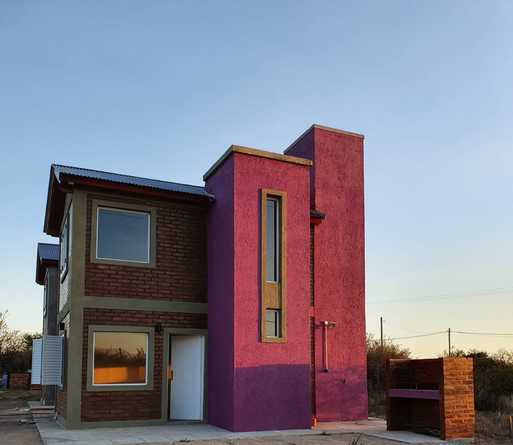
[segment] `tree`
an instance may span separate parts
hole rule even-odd
[[[21,334],[19,331],[10,329],[7,322],[8,311],[0,312],[0,374],[6,371],[14,371],[23,372],[30,368],[31,362],[32,340],[41,335],[27,333]]]
[[[0,312],[0,356],[13,352],[21,350],[22,346],[22,339],[18,331],[9,329],[7,321],[7,317],[8,311]]]
[[[473,358],[474,362],[474,378],[475,400],[477,410],[494,411],[501,411],[513,413],[513,351],[501,350],[494,354],[483,351],[474,350],[469,351],[457,350],[452,355],[458,357],[464,357]]]
[[[37,332],[33,333],[26,332],[22,334],[22,350],[28,352],[32,352],[32,348],[33,340],[38,339],[42,337],[41,334]]]
[[[390,339],[386,339],[382,348],[380,340],[376,339],[369,333],[366,338],[367,350],[367,375],[369,406],[369,414],[376,416],[382,416],[384,413],[384,384],[385,364],[387,359],[405,359],[410,357],[411,353],[408,349],[404,348],[397,344],[393,343]]]

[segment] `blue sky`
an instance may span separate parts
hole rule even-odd
[[[491,332],[513,332],[513,202],[512,198],[513,130],[513,3],[507,1],[411,1],[368,2],[316,1],[202,2],[182,1],[37,2],[15,1],[0,4],[0,166],[2,214],[0,236],[4,259],[0,274],[0,310],[9,309],[11,326],[21,329],[41,330],[42,290],[34,282],[36,241],[50,241],[42,232],[49,166],[54,162],[196,184],[213,161],[232,143],[281,151],[313,122],[365,134],[367,297],[367,330],[377,332],[379,315],[385,318],[385,333],[392,338],[448,329]],[[513,337],[454,335],[455,347],[513,348]],[[418,355],[435,355],[446,347],[445,335],[402,341]]]

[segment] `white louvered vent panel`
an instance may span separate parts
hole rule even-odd
[[[33,385],[41,385],[41,377],[42,355],[42,339],[40,338],[38,339],[34,339],[32,345],[32,360],[31,383]]]
[[[60,385],[61,383],[62,366],[63,356],[63,336],[44,336],[43,341],[42,380],[42,385]]]

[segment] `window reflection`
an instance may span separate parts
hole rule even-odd
[[[93,384],[99,385],[106,384],[146,384],[147,367],[148,334],[144,333],[112,332],[94,332],[94,339]]]

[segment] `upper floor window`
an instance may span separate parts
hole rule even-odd
[[[69,210],[65,218],[60,237],[60,252],[59,267],[61,280],[63,280],[67,273],[69,264],[70,244],[70,232],[69,215]]]
[[[268,197],[266,200],[266,281],[271,282],[279,282],[280,245],[280,235],[279,231],[280,225],[280,200],[273,197]]]
[[[142,212],[122,209],[103,207],[97,207],[96,242],[96,259],[103,260],[124,261],[129,262],[150,264],[150,214],[146,212]]]
[[[46,272],[45,275],[44,285],[43,304],[43,317],[45,317],[47,313],[48,297],[48,272]]]

